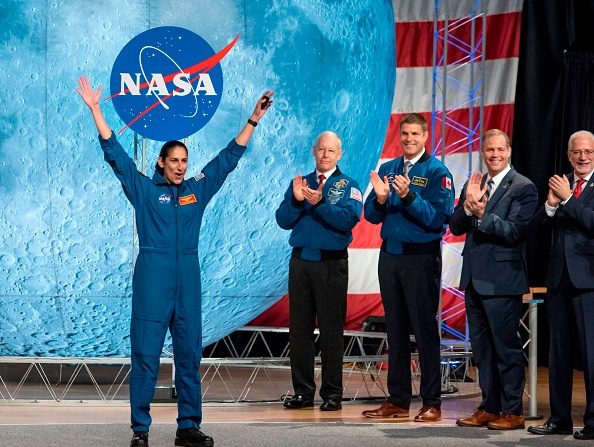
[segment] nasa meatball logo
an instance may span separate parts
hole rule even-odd
[[[170,203],[171,199],[171,195],[163,194],[160,196],[159,197],[158,201],[162,204]]]
[[[202,37],[184,28],[166,26],[150,29],[138,35],[125,45],[114,62],[110,80],[111,99],[118,114],[126,125],[119,131],[120,135],[128,127],[143,137],[159,141],[180,140],[194,134],[208,123],[219,106],[223,89],[223,75],[220,63],[236,42],[239,36],[217,53]]]

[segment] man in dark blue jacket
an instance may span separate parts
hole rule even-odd
[[[407,114],[400,122],[400,140],[403,156],[383,164],[377,173],[371,172],[372,190],[365,202],[365,217],[370,223],[382,224],[381,235],[383,240],[378,267],[380,290],[385,311],[389,351],[388,382],[389,397],[378,409],[364,411],[363,415],[370,418],[408,417],[412,394],[410,363],[410,331],[411,325],[417,342],[420,366],[422,370],[420,392],[423,402],[421,409],[414,420],[418,422],[435,422],[441,420],[441,386],[440,337],[436,318],[440,297],[441,263],[441,240],[453,207],[454,191],[451,173],[442,163],[425,150],[424,145],[428,137],[427,121],[420,114]]]
[[[549,361],[549,388],[551,416],[544,425],[529,427],[528,431],[534,434],[544,435],[555,434],[562,435],[571,434],[573,427],[571,407],[573,378],[572,346],[578,345],[582,357],[586,395],[586,409],[583,417],[584,429],[574,432],[574,438],[582,440],[594,440],[594,179],[592,175],[594,170],[594,135],[587,131],[577,131],[569,138],[568,157],[574,172],[566,176],[555,175],[549,179],[549,191],[546,202],[534,218],[536,222],[553,221],[553,237],[546,284],[548,290],[547,301],[550,340]],[[577,331],[577,341],[573,333]]]
[[[304,177],[297,175],[292,181],[276,213],[277,224],[283,229],[292,230],[289,242],[293,248],[289,269],[290,356],[294,395],[283,403],[286,409],[312,408],[315,393],[314,366],[315,353],[314,333],[316,316],[319,324],[322,367],[322,382],[319,393],[323,400],[320,409],[324,411],[336,411],[341,409],[342,389],[343,328],[346,315],[348,276],[348,255],[347,248],[352,239],[352,230],[359,220],[362,210],[362,194],[356,181],[341,172],[336,164],[342,155],[341,139],[334,133],[327,130],[319,135],[313,147],[313,152],[316,162],[316,170]]]
[[[473,356],[479,372],[479,382],[482,393],[482,401],[478,408],[471,416],[458,419],[456,424],[467,427],[486,427],[499,430],[510,430],[524,428],[522,401],[525,377],[523,347],[518,333],[522,304],[522,295],[529,291],[526,267],[523,251],[526,232],[537,205],[537,189],[530,180],[516,172],[509,164],[511,149],[508,136],[502,130],[492,129],[484,133],[482,140],[482,156],[488,171],[486,175],[475,172],[464,186],[454,213],[450,219],[450,230],[455,235],[466,234],[460,283],[460,289],[465,291],[465,305]]]

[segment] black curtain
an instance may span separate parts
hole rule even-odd
[[[531,179],[538,187],[540,204],[544,203],[548,191],[547,182],[549,177],[555,173],[562,174],[572,171],[567,156],[567,144],[569,136],[575,131],[584,129],[594,133],[594,0],[524,0],[514,117],[512,163],[517,170]],[[527,257],[531,286],[544,286],[550,245],[550,228],[541,227],[531,230],[527,243]],[[539,364],[548,364],[548,333],[546,323],[546,301],[539,311]]]

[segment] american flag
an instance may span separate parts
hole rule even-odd
[[[393,0],[396,37],[396,85],[388,128],[382,153],[377,163],[377,169],[384,162],[401,155],[399,143],[399,122],[403,115],[413,112],[421,113],[431,125],[433,60],[433,36],[435,0]],[[511,135],[512,131],[523,0],[485,0],[486,23],[485,70],[485,87],[483,129],[498,128]],[[363,219],[354,229],[354,239],[349,248],[349,279],[346,329],[359,330],[364,320],[371,315],[384,315],[379,288],[377,269],[379,250],[381,245],[380,226],[373,225]],[[461,262],[460,254],[463,246],[463,238],[456,238],[448,231],[444,236],[442,289],[442,303],[443,315],[448,321],[448,325],[461,331],[464,326],[465,320],[463,304],[455,287],[458,285]],[[445,162],[452,173],[457,195],[468,177],[468,152],[446,150]],[[288,300],[286,296],[250,324],[265,326],[288,326]],[[473,2],[469,0],[449,0],[448,5],[450,23],[469,14]],[[447,115],[462,121],[469,115],[467,107],[449,111]],[[456,33],[470,33],[470,24],[461,21]],[[473,156],[472,171],[479,169],[478,156]],[[448,134],[445,146],[448,147],[457,136]],[[438,20],[438,28],[444,27],[444,20]],[[371,189],[369,184],[366,189],[365,198]],[[427,145],[431,143],[431,127]],[[482,36],[482,29],[478,29],[478,37]]]

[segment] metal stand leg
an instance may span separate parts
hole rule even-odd
[[[529,325],[530,333],[529,356],[529,387],[530,393],[528,414],[526,415],[526,419],[530,420],[535,419],[542,419],[543,416],[537,414],[537,381],[537,345],[538,323],[537,317],[538,313],[537,302],[531,300],[528,305],[529,307]]]

